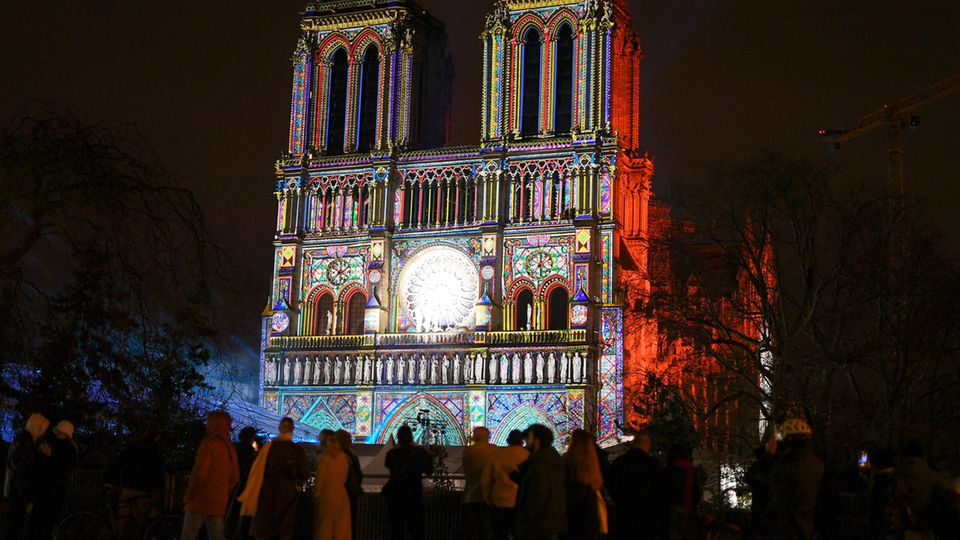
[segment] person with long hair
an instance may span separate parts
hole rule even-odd
[[[350,504],[346,488],[350,465],[347,456],[343,451],[338,437],[332,436],[325,441],[324,448],[317,461],[314,489],[315,513],[313,532],[313,540],[351,540],[351,531]]]
[[[352,441],[350,433],[344,430],[337,430],[335,434],[348,461],[349,465],[349,470],[345,486],[348,496],[350,504],[350,510],[351,532],[353,537],[357,537],[357,519],[359,504],[359,499],[363,492],[362,485],[363,475],[359,459],[352,449]]]
[[[605,518],[605,508],[600,491],[603,483],[595,442],[592,435],[583,430],[576,429],[571,432],[570,446],[564,455],[567,517],[567,532],[564,537],[568,539],[587,540],[598,539],[603,531],[603,522]]]

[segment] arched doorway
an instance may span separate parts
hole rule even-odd
[[[402,425],[407,424],[413,431],[415,441],[422,445],[437,443],[450,446],[462,446],[467,443],[461,427],[454,416],[437,400],[425,394],[419,394],[413,396],[392,415],[382,426],[376,441],[381,444],[386,443]]]

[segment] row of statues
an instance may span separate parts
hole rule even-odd
[[[281,360],[274,358],[267,361],[265,377],[267,385],[351,385],[462,384],[554,384],[566,383],[579,384],[587,382],[586,357],[577,352],[572,355],[563,352],[558,356],[553,352],[528,354],[494,354],[486,358],[480,352],[475,355],[420,354],[377,357],[373,359],[368,355],[362,356],[285,358]]]

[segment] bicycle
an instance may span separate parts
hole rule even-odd
[[[178,540],[183,522],[181,514],[163,514],[154,516],[148,515],[142,527],[142,534],[137,530],[136,519],[136,502],[145,498],[154,498],[148,494],[127,499],[118,504],[116,512],[109,499],[113,490],[105,485],[103,495],[100,500],[99,511],[81,510],[70,513],[61,520],[54,530],[54,540],[72,540],[76,539],[95,540]],[[117,529],[118,514],[124,513],[134,519],[127,518],[122,531]]]

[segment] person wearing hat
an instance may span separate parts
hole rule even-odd
[[[803,418],[788,418],[780,427],[780,441],[774,432],[767,447],[770,462],[768,473],[770,496],[765,518],[765,527],[771,539],[811,539],[814,533],[814,513],[818,494],[824,471],[824,462],[812,451],[812,428]]]
[[[78,465],[78,449],[73,439],[75,428],[70,420],[60,420],[40,444],[37,465],[39,482],[29,525],[29,538],[46,539],[51,537],[55,526],[61,519],[66,500],[71,475]]]
[[[28,514],[27,509],[36,491],[36,464],[41,440],[49,427],[50,421],[40,413],[34,413],[27,419],[24,429],[16,435],[8,451],[4,489],[4,496],[9,498],[8,522],[6,538],[20,538]]]

